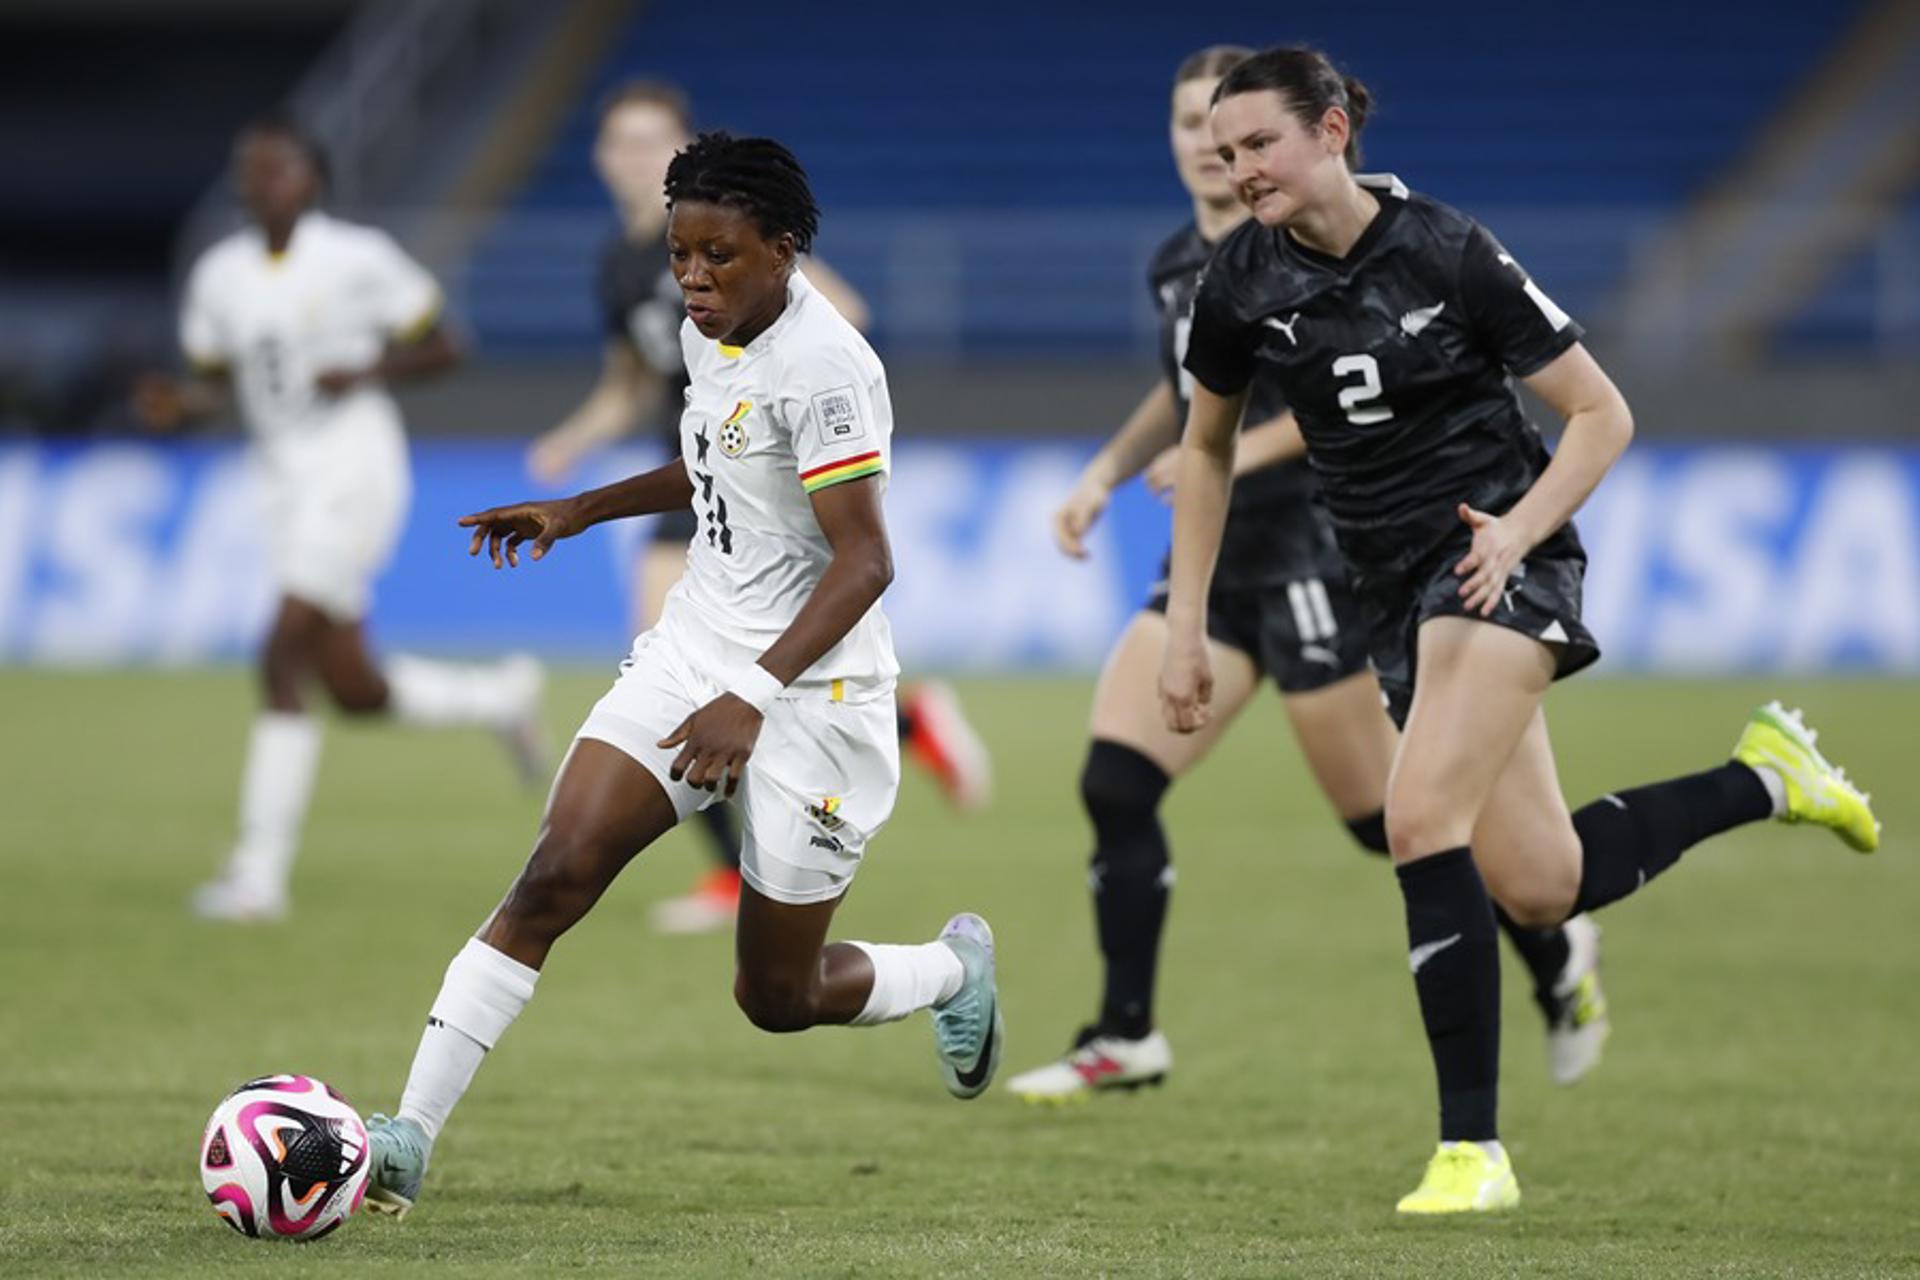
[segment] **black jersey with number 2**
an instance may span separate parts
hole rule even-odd
[[[1525,495],[1550,460],[1547,448],[1521,407],[1509,377],[1533,374],[1577,343],[1583,331],[1542,292],[1484,227],[1444,204],[1410,192],[1392,175],[1364,175],[1358,180],[1379,199],[1380,211],[1346,257],[1336,259],[1299,245],[1285,231],[1246,222],[1223,240],[1197,288],[1185,369],[1222,396],[1238,394],[1264,375],[1276,379],[1300,422],[1324,502],[1350,566],[1365,578],[1394,579],[1464,549],[1472,540],[1456,509],[1461,502],[1499,516]],[[1581,557],[1577,536],[1570,523],[1542,544],[1543,551]]]
[[[664,234],[641,242],[622,234],[610,241],[602,252],[595,289],[603,333],[610,339],[627,343],[648,367],[665,380],[653,427],[674,454],[679,452],[679,419],[688,382],[680,345],[680,331],[686,313],[683,295],[673,275]]]
[[[1304,461],[1288,461],[1251,472],[1235,479],[1214,582],[1217,589],[1229,590],[1287,580],[1334,576],[1339,572],[1339,556],[1325,513],[1318,504],[1313,476]],[[1181,367],[1187,348],[1196,285],[1214,247],[1191,222],[1158,247],[1149,265],[1149,283],[1160,318],[1159,351],[1163,370],[1176,397],[1180,419],[1184,424],[1194,376]],[[1243,423],[1250,425],[1266,422],[1283,411],[1286,403],[1272,376],[1254,376]]]

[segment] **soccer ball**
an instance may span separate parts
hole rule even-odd
[[[319,1080],[304,1075],[275,1075],[248,1081],[224,1099],[209,1118],[199,1151],[203,1185],[216,1213],[234,1229],[249,1236],[312,1241],[334,1230],[361,1205],[370,1171],[368,1136],[360,1116],[342,1096]]]

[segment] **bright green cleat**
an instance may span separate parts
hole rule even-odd
[[[432,1140],[417,1122],[404,1118],[392,1118],[376,1113],[368,1117],[366,1126],[371,1149],[371,1171],[367,1187],[367,1209],[403,1218],[418,1197],[430,1156]]]
[[[1813,823],[1833,829],[1849,847],[1866,854],[1878,848],[1880,826],[1871,813],[1870,796],[1860,791],[1816,750],[1817,733],[1803,723],[1801,711],[1784,709],[1777,700],[1755,710],[1736,744],[1732,758],[1752,768],[1769,770],[1782,780],[1788,800],[1780,820],[1789,823]]]
[[[1508,1155],[1502,1147],[1497,1156],[1476,1142],[1442,1142],[1430,1161],[1420,1186],[1397,1202],[1397,1213],[1416,1215],[1428,1215],[1497,1211],[1513,1208],[1520,1203],[1520,1191]]]
[[[937,1056],[947,1088],[956,1097],[969,1100],[985,1091],[991,1082],[1001,1054],[1004,1026],[997,999],[993,934],[986,921],[971,912],[954,916],[943,928],[938,940],[954,951],[964,967],[962,986],[949,1000],[933,1009]]]

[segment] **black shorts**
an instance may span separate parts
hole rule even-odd
[[[1396,725],[1403,729],[1413,698],[1418,627],[1430,617],[1470,616],[1458,591],[1462,581],[1452,570],[1468,549],[1464,544],[1450,548],[1446,555],[1427,561],[1423,571],[1387,579],[1359,578],[1355,588],[1371,647],[1371,663],[1380,684],[1386,709]],[[1518,566],[1493,613],[1482,620],[1542,640],[1556,659],[1555,680],[1585,669],[1600,657],[1599,643],[1580,619],[1585,557],[1575,546],[1568,554],[1537,551]]]
[[[655,544],[677,544],[683,546],[691,542],[698,532],[698,519],[693,509],[689,507],[662,513],[656,518],[650,536],[651,542]]]
[[[1323,688],[1366,670],[1368,658],[1367,633],[1343,574],[1280,579],[1254,586],[1215,586],[1208,599],[1207,632],[1211,639],[1245,653],[1285,693],[1304,693]],[[1168,600],[1164,565],[1162,579],[1145,607],[1164,616]]]

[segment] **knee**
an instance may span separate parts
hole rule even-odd
[[[1345,824],[1358,845],[1365,852],[1384,855],[1389,853],[1390,849],[1384,811],[1377,811],[1357,818],[1346,819]]]
[[[1504,875],[1499,881],[1488,885],[1490,894],[1515,923],[1528,929],[1548,929],[1563,923],[1572,913],[1579,891],[1579,866],[1576,860],[1570,866],[1556,865],[1530,866],[1522,875]]]
[[[306,635],[298,629],[281,627],[275,630],[269,637],[260,654],[258,672],[262,685],[270,695],[295,693],[313,667],[312,647]]]
[[[534,853],[514,883],[499,911],[520,929],[529,929],[556,937],[584,914],[598,896],[600,885],[583,870],[597,861],[588,841],[563,827],[549,827],[542,835]]]
[[[1109,742],[1095,741],[1081,778],[1081,795],[1096,835],[1091,861],[1092,887],[1097,895],[1108,885],[1165,884],[1170,867],[1166,839],[1158,821],[1157,806],[1169,780],[1160,767],[1141,753]]]
[[[1084,808],[1100,834],[1131,824],[1154,821],[1158,805],[1171,780],[1161,766],[1137,750],[1108,740],[1093,741],[1079,780],[1080,794]]]
[[[1422,794],[1396,794],[1389,799],[1384,815],[1384,833],[1389,852],[1396,864],[1468,844],[1472,821],[1449,811],[1448,806]]]
[[[737,970],[734,983],[734,997],[737,1005],[756,1029],[772,1033],[788,1033],[804,1030],[816,1024],[817,1006],[814,990],[810,984],[762,975],[753,975],[743,969]]]
[[[326,682],[327,691],[338,710],[349,716],[359,718],[382,714],[388,710],[390,699],[385,684],[328,678]]]

